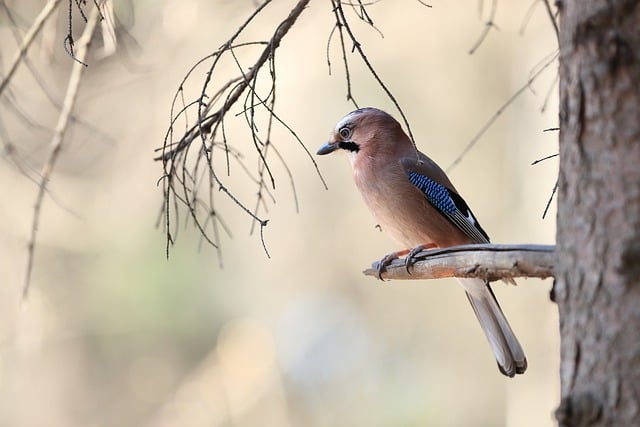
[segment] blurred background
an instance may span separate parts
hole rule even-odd
[[[43,207],[29,298],[21,300],[37,180],[58,113],[25,65],[19,69],[0,106],[4,152],[0,160],[0,191],[4,198],[0,211],[0,426],[551,426],[559,395],[559,346],[557,309],[548,296],[553,281],[519,280],[518,288],[495,283],[495,291],[529,358],[528,373],[513,379],[502,376],[460,286],[452,280],[383,283],[361,273],[370,263],[398,247],[376,227],[352,182],[349,164],[343,155],[316,158],[329,190],[324,188],[303,148],[282,128],[275,129],[274,140],[293,174],[299,205],[298,213],[286,169],[274,162],[276,200],[262,216],[270,220],[263,234],[271,258],[267,257],[248,217],[219,193],[216,204],[233,235],[222,237],[222,260],[181,217],[177,242],[166,260],[164,232],[157,225],[162,201],[161,164],[152,160],[164,137],[170,120],[170,103],[184,75],[197,60],[219,48],[255,8],[256,1],[115,1],[115,12],[128,34],[119,33],[118,50],[111,56],[90,55],[75,114]],[[365,25],[353,24],[368,57],[404,109],[420,148],[446,169],[490,119],[556,49],[555,33],[542,3],[498,2],[493,28],[473,56],[469,54],[490,16],[490,5],[470,0],[459,2],[430,1],[430,9],[415,1],[381,1],[368,6],[368,12],[383,36]],[[557,152],[557,133],[542,130],[557,126],[556,64],[551,66],[510,105],[449,175],[495,243],[554,243],[555,201],[545,219],[541,217],[557,178],[555,158],[531,167],[532,161]],[[333,73],[327,73],[327,40],[334,23],[330,1],[313,0],[277,51],[278,93],[276,112],[293,128],[312,153],[324,142],[337,121],[354,107],[346,99],[346,83],[337,39],[329,46]],[[62,100],[73,61],[63,51],[67,6],[63,4],[27,55],[53,99]],[[13,32],[23,35],[39,11],[43,1],[2,1],[16,17],[17,29],[0,10],[0,56],[3,76],[17,48]],[[399,115],[355,55],[351,55],[353,91],[360,106],[376,106]],[[278,0],[269,5],[241,40],[267,40],[296,1]],[[243,117],[226,121],[231,142],[256,165]],[[255,202],[255,186],[236,167],[225,181],[249,206]],[[247,50],[239,61],[250,66],[258,51]],[[190,81],[196,89],[207,70],[201,69]]]

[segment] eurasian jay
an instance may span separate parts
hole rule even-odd
[[[317,154],[324,155],[340,149],[348,153],[355,182],[366,204],[383,230],[388,233],[407,250],[392,253],[383,258],[378,265],[380,274],[391,260],[407,253],[407,267],[416,253],[425,248],[442,247],[473,243],[489,243],[489,237],[441,168],[427,156],[417,150],[398,122],[387,113],[375,108],[362,108],[348,114],[338,122],[329,141],[318,150]],[[503,313],[489,284],[479,279],[459,278],[474,311],[494,353],[500,371],[509,377],[524,373],[527,367],[526,357],[522,348]]]

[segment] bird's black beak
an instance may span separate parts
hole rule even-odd
[[[331,153],[336,150],[340,148],[338,143],[333,142],[328,142],[319,148],[317,152],[318,155],[323,155]]]

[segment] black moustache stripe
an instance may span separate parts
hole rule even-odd
[[[342,149],[352,152],[358,152],[359,150],[359,145],[352,141],[340,141],[338,146]]]

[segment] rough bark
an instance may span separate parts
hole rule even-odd
[[[640,1],[625,1],[568,0],[559,2],[560,26],[560,166],[558,202],[555,299],[560,310],[561,358],[561,402],[556,414],[560,426],[635,426],[640,424]]]

